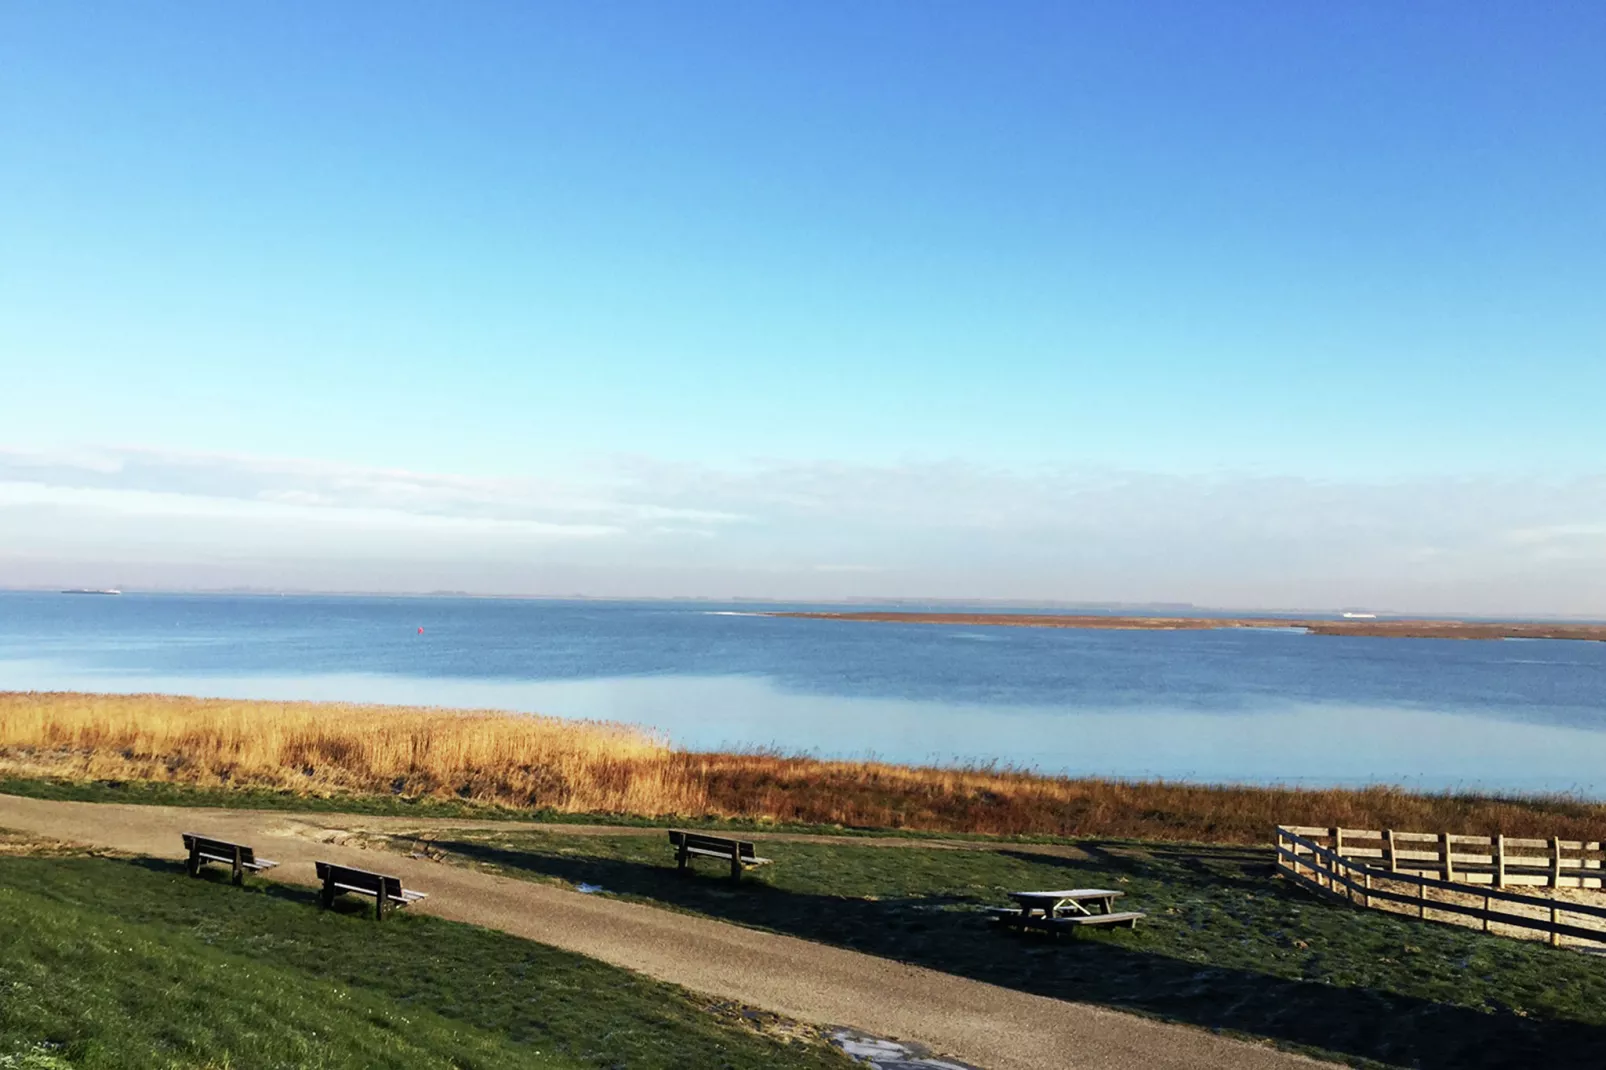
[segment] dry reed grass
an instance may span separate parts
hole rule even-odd
[[[269,787],[316,793],[376,793],[465,798],[574,812],[695,811],[705,805],[684,780],[673,778],[668,745],[643,731],[623,725],[497,713],[338,704],[252,702],[149,695],[120,696],[61,693],[0,693],[0,770],[14,776],[47,776],[83,780],[142,780],[205,786]]]
[[[1412,793],[1397,788],[1307,789],[1052,777],[1016,772],[917,768],[875,763],[833,762],[770,756],[683,754],[676,757],[700,783],[717,812],[769,817],[775,820],[1014,835],[1038,834],[1239,843],[1270,843],[1275,824],[1440,830],[1479,834],[1599,839],[1606,830],[1606,805],[1556,797],[1514,798]]]
[[[1557,798],[1512,799],[1412,793],[1390,788],[1309,790],[1059,778],[1012,771],[923,768],[757,754],[678,752],[650,734],[626,726],[499,713],[312,703],[284,703],[51,693],[0,693],[0,775],[88,780],[147,780],[204,786],[267,787],[321,794],[372,793],[467,799],[513,807],[664,817],[714,817],[950,832],[1164,839],[1227,843],[1268,843],[1275,823],[1606,839],[1606,805]]]

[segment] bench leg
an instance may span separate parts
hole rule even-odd
[[[319,895],[319,905],[321,909],[328,909],[332,907],[335,895],[335,890],[333,886],[333,878],[326,878]]]
[[[189,852],[188,859],[186,865],[188,874],[192,877],[198,876],[200,867],[199,849],[198,846],[192,846]]]
[[[243,885],[244,872],[242,862],[242,850],[237,846],[233,852],[232,883],[238,886]]]
[[[689,852],[683,843],[677,850],[677,868],[679,872],[684,873],[688,867],[689,859]]]
[[[732,881],[739,882],[742,876],[742,867],[739,852],[734,850],[731,857],[731,877]]]
[[[375,921],[382,921],[384,917],[384,913],[386,902],[386,898],[382,891],[376,898]]]

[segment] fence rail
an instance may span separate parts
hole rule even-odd
[[[1492,923],[1543,932],[1555,947],[1562,936],[1606,943],[1606,907],[1503,890],[1505,886],[1543,884],[1552,888],[1599,888],[1602,855],[1599,842],[1528,840],[1404,832],[1277,826],[1277,869],[1282,875],[1319,894],[1372,908],[1391,902],[1415,909],[1418,917],[1428,918],[1428,911],[1474,918],[1486,932]],[[1508,854],[1509,847],[1546,847],[1545,873],[1528,872],[1540,867],[1525,860],[1539,855]],[[1400,850],[1398,844],[1437,842],[1438,852]],[[1536,916],[1494,908],[1495,904],[1537,908],[1548,915]],[[1562,914],[1594,919],[1598,928],[1564,921]],[[1455,851],[1460,844],[1493,848],[1486,854]],[[1355,840],[1380,839],[1382,848],[1350,846]],[[1378,882],[1415,887],[1415,894],[1380,886]],[[1430,900],[1429,889],[1446,893]],[[1482,907],[1464,901],[1482,899]]]
[[[1299,826],[1281,826],[1285,831],[1318,842],[1348,859],[1375,859],[1392,873],[1435,874],[1446,880],[1496,886],[1536,886],[1556,888],[1606,888],[1606,852],[1599,841],[1525,838]]]

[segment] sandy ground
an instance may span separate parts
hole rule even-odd
[[[1253,1070],[1327,1065],[1265,1047],[1087,1005],[1054,1000],[785,936],[387,852],[383,856],[338,842],[352,832],[537,827],[518,823],[55,802],[0,795],[0,828],[161,858],[182,858],[181,832],[194,831],[251,844],[264,856],[281,862],[272,877],[290,883],[315,884],[313,860],[324,859],[392,872],[431,897],[414,909],[498,930],[580,953],[709,995],[742,1002],[812,1024],[850,1026],[880,1036],[917,1040],[935,1051],[992,1070]],[[583,827],[552,826],[572,834]]]

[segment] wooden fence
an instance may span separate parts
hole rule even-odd
[[[1558,888],[1602,888],[1606,874],[1601,865],[1606,855],[1600,842],[1479,836],[1455,834],[1286,826],[1283,830],[1315,841],[1349,860],[1372,861],[1393,873],[1435,874],[1444,880],[1470,884],[1488,884],[1497,888],[1522,885]]]
[[[1606,907],[1503,890],[1511,885],[1540,885],[1552,888],[1601,888],[1603,852],[1598,842],[1522,839],[1294,826],[1277,826],[1277,869],[1282,875],[1315,892],[1374,909],[1396,903],[1427,919],[1430,911],[1472,919],[1488,932],[1492,923],[1545,933],[1554,947],[1562,936],[1606,943]],[[1562,919],[1568,914],[1590,919],[1593,925],[1579,925]],[[1496,908],[1500,907],[1537,909],[1537,914]],[[1436,850],[1422,850],[1424,843],[1434,843]],[[1547,849],[1544,855],[1534,853],[1535,846]],[[1442,893],[1430,899],[1429,889]]]

